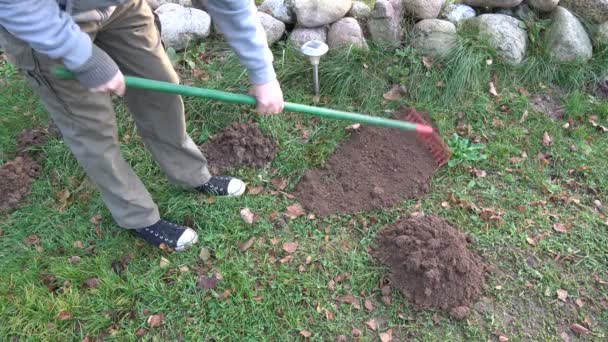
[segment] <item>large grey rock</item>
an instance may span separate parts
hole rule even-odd
[[[453,23],[445,20],[435,19],[425,19],[415,25],[412,32],[413,38],[412,46],[420,50],[423,55],[438,57],[446,56],[457,42],[456,27]]]
[[[458,24],[460,22],[467,19],[474,18],[476,15],[476,11],[471,6],[460,4],[450,4],[446,6],[442,11],[441,16],[454,24]]]
[[[499,8],[495,13],[507,15],[523,20],[534,19],[535,15],[532,9],[526,4],[522,4],[516,7],[506,8]]]
[[[306,27],[317,27],[335,22],[345,16],[352,6],[352,0],[333,0],[329,1],[325,0],[293,0],[293,6],[296,14],[298,25]]]
[[[327,42],[327,26],[321,26],[323,27],[312,28],[300,27],[296,27],[291,33],[289,37],[289,41],[295,48],[300,49],[303,44],[307,42],[312,40],[316,40],[324,42]]]
[[[550,55],[552,59],[562,62],[583,61],[589,60],[592,56],[593,49],[591,41],[584,27],[578,19],[569,11],[562,7],[558,6],[553,12],[552,17],[552,22],[546,33],[546,38]]]
[[[266,34],[268,45],[271,45],[278,41],[283,35],[285,33],[286,29],[285,23],[275,18],[270,15],[263,12],[258,12],[258,16]]]
[[[295,23],[297,18],[293,9],[293,5],[292,0],[265,0],[258,8],[259,11],[266,13],[283,22],[289,24]]]
[[[550,12],[556,8],[560,0],[528,0],[528,5],[532,8],[538,11],[543,12]]]
[[[362,49],[368,49],[368,46],[364,37],[363,32],[357,20],[349,17],[348,18],[344,18],[332,24],[329,30],[327,39],[330,49],[336,49],[346,47],[355,46]]]
[[[438,17],[445,2],[445,0],[402,0],[404,6],[407,12],[412,14],[415,18],[422,19],[429,19]]]
[[[176,50],[184,50],[188,45],[208,36],[211,29],[211,17],[204,11],[192,8],[188,8],[177,4],[165,4],[156,9],[155,13],[158,15],[162,28],[162,32],[161,37],[166,47],[171,47]]]
[[[527,32],[523,29],[524,23],[513,17],[500,14],[484,14],[475,19],[479,26],[480,36],[488,41],[497,51],[501,57],[513,64],[520,64],[523,60],[526,53],[528,42]]]
[[[353,1],[352,7],[351,8],[347,14],[347,16],[352,17],[356,19],[367,19],[371,14],[371,8],[365,3],[361,1]]]
[[[592,20],[598,23],[602,23],[608,21],[608,0],[561,0],[559,5],[566,8],[584,18]]]
[[[608,46],[608,22],[606,22],[598,26],[598,31],[596,35],[596,41],[600,44],[606,46]]]
[[[190,7],[194,6],[192,0],[146,0],[152,9],[156,9],[161,6],[165,4],[171,4],[169,3],[177,4],[181,5],[185,7]]]
[[[374,9],[370,18],[368,21],[368,29],[374,42],[380,45],[400,46],[401,34],[402,29],[401,24],[401,17],[390,2],[385,0],[377,0]]]
[[[504,8],[515,7],[521,4],[523,0],[463,0],[462,3],[475,7],[481,7],[500,8]]]

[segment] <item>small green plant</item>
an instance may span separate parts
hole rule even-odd
[[[485,149],[485,144],[472,144],[470,140],[461,137],[457,134],[455,132],[449,141],[448,140],[448,145],[452,153],[452,156],[448,164],[450,167],[454,167],[460,164],[465,164],[471,162],[483,161],[487,159],[487,155],[483,154],[483,150]]]

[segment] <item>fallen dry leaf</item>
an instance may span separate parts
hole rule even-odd
[[[375,307],[371,300],[367,299],[366,299],[364,303],[364,307],[369,311],[371,311],[375,310]]]
[[[292,254],[287,256],[279,260],[280,263],[282,264],[289,263],[293,258]]]
[[[164,257],[161,257],[159,264],[159,266],[162,270],[170,265],[170,261]]]
[[[603,132],[608,132],[608,128],[599,124],[597,115],[592,115],[589,120],[589,121],[592,125],[594,127]]]
[[[492,96],[497,97],[499,96],[497,89],[494,82],[493,81],[489,83],[489,92]]]
[[[361,124],[357,123],[350,125],[344,128],[348,132],[357,131],[361,128]]]
[[[526,240],[530,245],[535,246],[537,245],[538,241],[539,241],[545,238],[547,235],[546,233],[542,233],[531,237],[527,237]]]
[[[575,332],[578,334],[588,335],[592,333],[586,328],[581,325],[575,323],[573,324],[572,324],[570,328]]]
[[[80,249],[84,249],[84,246],[82,242],[80,241],[74,241],[73,243],[73,247],[76,248]]]
[[[423,56],[422,58],[422,62],[425,67],[426,68],[430,70],[433,67],[434,63],[434,59],[430,56]]]
[[[30,235],[25,239],[25,243],[29,246],[31,246],[39,244],[41,241],[40,237],[39,237],[36,235]]]
[[[163,324],[165,319],[164,315],[162,314],[155,314],[157,315],[152,315],[148,317],[147,322],[148,325],[152,328],[154,328]]]
[[[363,332],[359,329],[355,328],[353,328],[351,334],[352,332],[353,337],[360,337],[362,333]]]
[[[371,319],[365,322],[365,326],[366,324],[371,330],[376,331],[378,327],[378,324],[376,320],[377,319]]]
[[[184,265],[185,266],[181,266],[177,269],[179,269],[180,273],[188,273],[190,271],[189,267]]]
[[[390,329],[384,333],[380,333],[379,336],[381,341],[384,342],[390,342],[392,341],[392,337],[393,333],[392,329]]]
[[[352,304],[356,302],[358,300],[352,295],[345,295],[341,297],[338,297],[338,301],[345,303]]]
[[[280,191],[284,191],[287,186],[287,179],[285,178],[275,178],[271,180],[271,182],[276,189]]]
[[[73,318],[72,314],[64,310],[60,310],[60,311],[58,314],[57,318],[62,321],[69,320]]]
[[[251,237],[251,238],[240,244],[239,243],[239,248],[241,252],[244,252],[248,250],[253,244],[256,238],[255,237]]]
[[[297,218],[306,214],[304,210],[301,205],[297,203],[287,207],[287,214],[292,220]]]
[[[138,337],[142,337],[146,335],[148,331],[144,328],[141,328],[136,331],[136,336]]]
[[[95,289],[99,288],[101,284],[99,279],[94,277],[92,278],[90,278],[85,281],[82,286],[86,289]]]
[[[558,299],[559,299],[564,302],[566,302],[568,297],[568,292],[565,290],[561,289],[557,289],[556,291]]]
[[[555,223],[553,226],[553,229],[557,232],[562,233],[566,233],[568,232],[568,228],[563,224],[559,223]]]
[[[311,332],[307,330],[301,330],[299,333],[306,338],[310,337],[312,336],[312,332]]]
[[[72,256],[68,258],[68,262],[71,264],[78,264],[81,260],[82,259],[78,256]]]
[[[310,255],[306,257],[305,263],[308,265],[312,262],[312,258]]]
[[[245,208],[240,211],[240,215],[243,221],[248,224],[250,225],[254,224],[256,217],[254,216],[256,216],[249,208]]]
[[[231,291],[227,289],[220,293],[215,295],[216,298],[220,299],[224,299],[230,296],[231,295]]]
[[[332,312],[328,310],[325,311],[325,316],[328,321],[333,321],[335,318],[335,314]]]
[[[396,101],[400,99],[407,93],[407,89],[404,87],[398,84],[393,84],[390,90],[384,94],[383,93],[383,98],[388,101]]]
[[[328,289],[329,287],[330,291],[335,291],[335,284],[336,284],[334,280],[332,280],[334,279],[330,280],[328,284]]]
[[[287,242],[283,244],[282,248],[285,252],[289,253],[293,253],[296,251],[297,251],[299,244],[298,242]]]
[[[199,259],[204,262],[208,261],[211,257],[211,252],[208,248],[204,247],[202,247],[199,253]]]
[[[255,187],[249,188],[249,189],[248,193],[252,195],[257,195],[262,193],[264,189],[264,187],[262,186],[257,186],[259,187]]]
[[[508,342],[509,340],[509,338],[505,336],[501,335],[499,335],[498,340],[500,342]]]
[[[548,146],[552,145],[553,141],[553,138],[547,133],[549,132],[544,132],[543,136],[543,140],[542,141],[544,146]]]
[[[579,298],[575,300],[575,304],[580,308],[582,308],[584,305],[584,301],[581,299]]]
[[[219,279],[214,275],[210,277],[203,275],[199,276],[199,277],[197,281],[197,288],[208,290],[213,289],[218,285]]]
[[[519,121],[520,123],[524,123],[527,119],[529,115],[528,111],[526,109],[522,115]]]
[[[446,85],[444,81],[438,81],[435,85],[436,87],[441,88],[445,87]]]

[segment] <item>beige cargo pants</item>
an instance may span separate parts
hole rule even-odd
[[[120,226],[131,229],[146,227],[159,221],[158,208],[141,181],[120,154],[116,118],[110,95],[90,92],[75,81],[55,79],[50,72],[51,67],[60,63],[36,52],[0,27],[0,44],[11,62],[22,71],[32,88],[39,96],[63,135],[63,139],[99,190],[105,203]],[[128,89],[126,95],[126,101],[144,143],[173,184],[186,188],[194,188],[207,182],[210,177],[205,158],[186,132],[183,101],[180,96]],[[145,0],[132,0],[117,8],[112,16],[102,23],[83,23],[80,28],[91,35],[96,44],[114,59],[124,74],[177,83],[178,78],[162,46],[152,11]]]

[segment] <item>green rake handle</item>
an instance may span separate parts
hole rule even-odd
[[[165,82],[130,76],[125,76],[125,82],[127,87],[146,90],[177,94],[185,96],[192,96],[221,101],[228,103],[256,106],[257,102],[255,97],[246,95],[232,93]],[[290,112],[295,112],[307,114],[330,119],[342,120],[383,127],[396,128],[409,131],[415,131],[422,134],[432,134],[434,129],[430,126],[366,115],[346,112],[294,103],[285,102],[284,110]],[[52,70],[55,76],[62,79],[74,79],[75,75],[64,67],[60,66]]]

